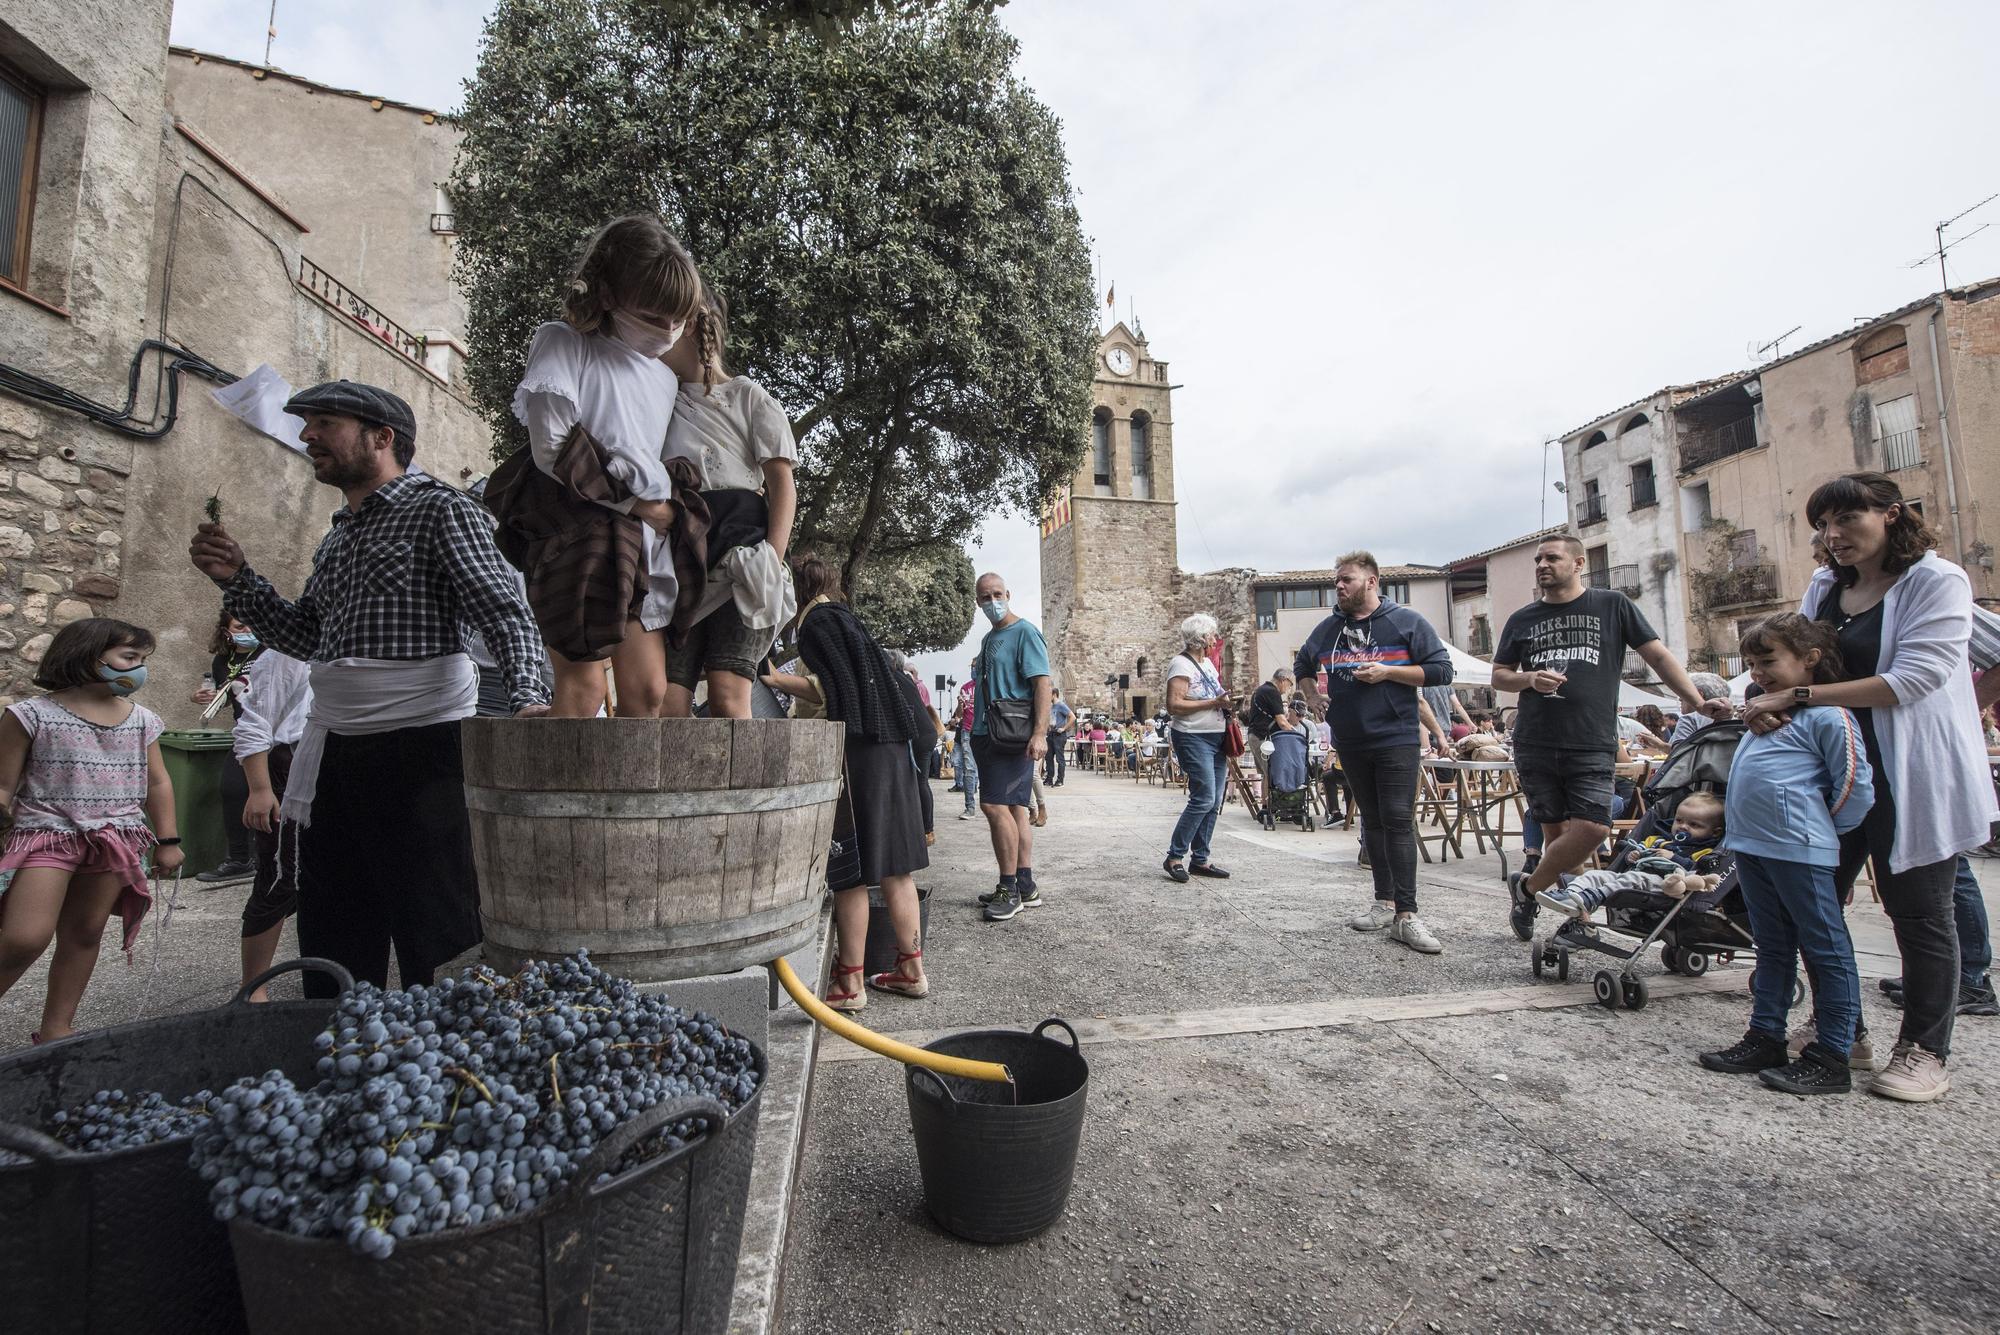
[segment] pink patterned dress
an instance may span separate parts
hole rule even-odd
[[[151,899],[143,859],[154,840],[145,815],[149,749],[165,728],[160,717],[136,703],[124,722],[108,726],[89,722],[46,697],[33,697],[7,707],[30,737],[30,747],[13,806],[14,824],[0,852],[0,915],[15,873],[27,867],[55,867],[81,874],[108,873],[120,878],[118,911],[123,923],[123,947],[130,952]]]

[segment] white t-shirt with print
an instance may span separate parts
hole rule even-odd
[[[1208,700],[1222,698],[1226,693],[1211,663],[1205,658],[1197,660],[1181,653],[1171,660],[1167,675],[1168,682],[1180,677],[1189,681],[1186,698],[1190,700]],[[1173,717],[1171,726],[1175,729],[1192,733],[1220,733],[1226,730],[1227,722],[1224,710],[1211,709]]]

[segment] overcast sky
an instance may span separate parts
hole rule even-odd
[[[1133,301],[1155,355],[1172,362],[1181,564],[1188,569],[1318,567],[1347,547],[1370,546],[1383,561],[1439,562],[1521,535],[1563,511],[1542,485],[1543,441],[1660,387],[1750,365],[1750,349],[1798,325],[1790,349],[1935,290],[1936,267],[1905,267],[1931,244],[1932,225],[1999,190],[2000,82],[1977,73],[2000,44],[2000,5],[1985,3],[1408,3],[1013,0],[1000,14],[1023,43],[1019,74],[1062,119],[1085,224],[1126,316]],[[280,0],[273,63],[309,78],[449,110],[474,67],[484,0]],[[174,40],[240,58],[261,60],[268,0],[178,0]],[[1035,527],[1019,517],[989,524],[977,560],[1008,575],[1022,614],[1040,618]],[[1952,254],[1953,283],[2000,273],[2000,224]],[[965,675],[963,651],[931,668]],[[1963,225],[2000,218],[1998,202]]]

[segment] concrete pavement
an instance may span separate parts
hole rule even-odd
[[[1073,771],[1037,841],[1036,873],[1049,903],[1001,926],[979,923],[972,899],[993,881],[982,825],[945,819],[926,883],[936,888],[926,955],[935,992],[926,1002],[876,997],[862,1017],[872,1028],[918,1039],[952,1028],[1028,1025],[1053,1013],[1080,1023],[1092,1071],[1089,1111],[1070,1209],[1043,1237],[1011,1247],[981,1247],[945,1236],[925,1216],[900,1069],[835,1041],[823,1047],[784,1285],[785,1331],[1482,1331],[1579,1326],[1625,1330],[1993,1330],[2000,1310],[2000,1020],[1961,1020],[1948,1099],[1920,1108],[1859,1094],[1803,1101],[1699,1069],[1694,1053],[1736,1038],[1748,1017],[1741,964],[1684,981],[1647,966],[1656,1000],[1640,1013],[1591,1005],[1586,966],[1565,986],[1533,982],[1526,948],[1508,933],[1496,858],[1419,867],[1423,911],[1446,945],[1430,959],[1343,924],[1372,894],[1351,833],[1258,830],[1236,806],[1224,811],[1214,853],[1234,878],[1176,887],[1158,869],[1180,794]],[[1869,904],[1852,912],[1865,975],[1896,971],[1885,919]],[[1870,984],[1866,1008],[1885,1049],[1897,1021]]]

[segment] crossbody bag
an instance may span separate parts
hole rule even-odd
[[[1000,751],[1025,753],[1033,731],[1034,705],[1032,700],[997,699],[994,694],[990,651],[982,651],[980,667],[986,700],[985,719],[989,744]]]

